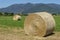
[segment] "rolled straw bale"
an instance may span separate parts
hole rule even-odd
[[[24,29],[26,34],[34,36],[34,35],[37,36],[42,36],[40,37],[45,36],[51,34],[53,32],[55,25],[55,21],[53,17],[50,13],[46,12],[38,12],[36,13],[32,13],[27,16],[24,23]]]
[[[13,21],[14,19],[16,21],[21,19],[21,16],[19,15],[14,15],[13,17]]]

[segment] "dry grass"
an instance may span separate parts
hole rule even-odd
[[[24,30],[20,28],[19,29],[17,28],[12,29],[10,28],[5,29],[7,28],[0,28],[0,40],[60,40],[60,32],[54,32],[55,34],[45,37],[39,37],[35,36],[35,37],[27,35],[25,35]]]

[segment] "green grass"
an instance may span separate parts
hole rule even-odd
[[[19,21],[13,21],[12,17],[13,18],[12,16],[0,16],[0,26],[5,27],[5,28],[8,27],[13,27],[11,28],[16,27],[22,27],[23,29],[24,23],[25,16],[22,16],[22,19]]]
[[[14,21],[12,20],[12,16],[0,16],[0,27],[6,28],[9,27],[14,28],[15,27],[19,27],[23,28],[24,26],[24,24],[25,16],[22,16],[22,19],[19,21]],[[54,18],[56,22],[55,32],[56,31],[60,31],[60,16],[54,16]]]
[[[55,31],[60,31],[60,16],[54,16],[56,23]]]

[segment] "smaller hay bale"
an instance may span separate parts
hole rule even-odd
[[[14,20],[16,21],[21,20],[21,16],[19,15],[14,15],[13,17],[13,21]]]
[[[46,12],[39,12],[35,13],[32,13],[27,16],[24,23],[24,28],[25,32],[27,35],[38,36],[42,37],[50,34],[53,33],[55,25],[55,21],[53,17],[50,13]]]

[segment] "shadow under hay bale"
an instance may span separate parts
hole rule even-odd
[[[51,36],[55,34],[56,33],[52,33],[48,35],[43,36],[46,37]]]

